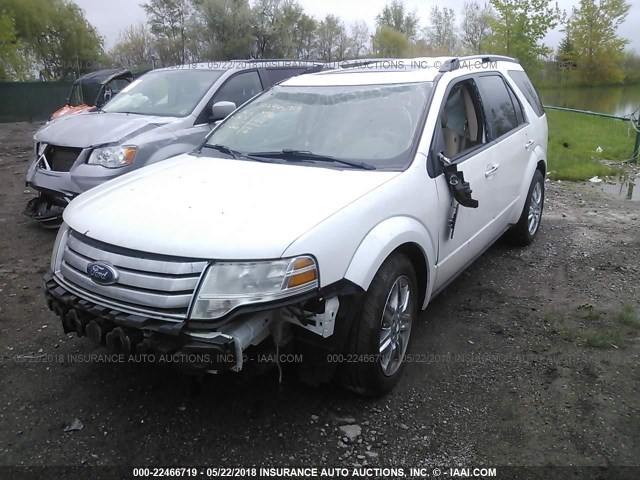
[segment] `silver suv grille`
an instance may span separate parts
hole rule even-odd
[[[70,230],[62,256],[62,261],[56,274],[60,281],[80,296],[104,306],[112,307],[125,312],[144,315],[149,317],[170,320],[180,320],[186,318],[192,297],[201,275],[207,265],[207,261],[164,256],[128,250],[101,243]],[[93,282],[87,274],[87,266],[93,261],[103,261],[112,265],[118,272],[117,284],[109,285],[100,285]]]

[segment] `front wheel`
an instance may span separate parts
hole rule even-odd
[[[405,356],[410,341],[411,331],[417,312],[417,302],[416,275],[412,264],[405,255],[398,253],[392,255],[385,261],[376,274],[366,294],[360,315],[355,321],[348,342],[348,349],[344,356],[345,360],[342,382],[345,387],[357,393],[372,396],[380,395],[390,390],[398,381],[403,369]]]
[[[544,204],[544,177],[540,171],[536,170],[533,177],[522,213],[519,220],[507,233],[507,238],[510,243],[516,246],[527,246],[531,244],[537,235],[541,223]]]

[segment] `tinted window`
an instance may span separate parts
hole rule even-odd
[[[227,101],[234,102],[238,107],[263,90],[257,71],[251,71],[238,74],[232,77],[219,89],[214,98],[214,102]]]
[[[478,77],[478,82],[481,87],[485,114],[492,132],[492,137],[495,139],[507,133],[518,126],[518,122],[516,112],[508,90],[502,78],[496,75]]]
[[[524,71],[517,71],[511,70],[507,72],[522,92],[529,103],[538,116],[542,116],[544,114],[544,110],[538,94],[531,82]]]
[[[518,125],[525,123],[525,116],[523,111],[522,106],[517,97],[511,88],[507,84],[507,88],[512,102],[514,106],[515,111],[518,123]]]
[[[299,68],[268,68],[265,70],[269,83],[272,85],[288,78],[301,74],[307,70],[306,66]]]

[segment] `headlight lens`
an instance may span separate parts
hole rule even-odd
[[[197,295],[191,315],[191,319],[213,319],[221,317],[239,306],[276,300],[312,290],[318,286],[318,271],[316,262],[312,257],[306,256],[272,261],[240,262],[236,263],[226,262],[214,263],[208,268]]]
[[[95,148],[92,152],[87,163],[92,164],[101,165],[107,168],[117,168],[129,165],[133,162],[137,150],[137,146],[110,146],[112,147]]]

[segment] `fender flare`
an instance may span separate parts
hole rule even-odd
[[[426,308],[433,285],[436,251],[432,239],[425,227],[414,218],[406,216],[400,216],[387,219],[380,223],[370,230],[358,247],[350,262],[344,277],[358,285],[367,291],[375,275],[388,256],[401,246],[408,245],[415,245],[421,250],[427,268],[425,285],[426,285],[424,301],[422,308]]]

